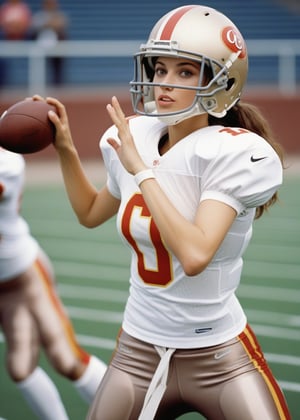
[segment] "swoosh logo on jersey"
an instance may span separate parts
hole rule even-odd
[[[209,332],[213,329],[209,327],[206,328],[196,328],[195,331],[196,334],[201,334]]]
[[[231,349],[226,349],[226,350],[219,352],[215,353],[214,358],[216,360],[217,360],[221,359],[227,355],[231,352]]]
[[[251,159],[251,162],[256,162],[262,160],[266,158],[266,156],[264,157],[255,158],[252,154],[250,161]]]

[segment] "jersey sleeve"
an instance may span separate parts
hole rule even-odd
[[[208,199],[213,199],[224,202],[234,208],[238,214],[247,208],[254,208],[264,204],[273,196],[282,183],[282,165],[278,156],[274,150],[265,140],[253,133],[248,133],[235,139],[231,139],[227,142],[223,142],[218,154],[210,163],[203,174],[202,182],[202,188],[201,201]]]
[[[2,190],[2,194],[9,195],[13,193],[17,188],[17,184],[21,194],[23,186],[25,174],[25,161],[23,156],[19,154],[8,151],[0,148],[0,189]]]
[[[121,198],[121,194],[118,183],[115,176],[117,172],[115,169],[118,162],[118,158],[117,158],[115,150],[107,143],[107,139],[110,137],[117,139],[117,131],[115,126],[111,126],[103,135],[100,140],[99,145],[107,173],[107,180],[106,184],[109,191],[115,198],[119,199]]]

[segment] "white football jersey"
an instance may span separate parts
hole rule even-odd
[[[196,131],[186,137],[161,156],[158,149],[159,140],[166,131],[166,126],[155,118],[140,116],[129,120],[130,128],[137,148],[146,165],[154,170],[157,181],[173,204],[187,220],[193,221],[200,202],[207,199],[213,199],[226,203],[235,209],[238,215],[213,259],[206,269],[198,275],[190,277],[185,274],[178,260],[166,246],[145,204],[143,197],[132,176],[122,166],[115,151],[105,140],[109,137],[117,138],[117,131],[114,126],[108,129],[99,143],[108,173],[107,185],[111,194],[121,200],[117,221],[117,227],[121,236],[132,252],[130,280],[130,293],[124,314],[123,327],[126,332],[137,338],[156,345],[178,348],[196,348],[217,345],[238,335],[245,328],[246,318],[235,293],[240,281],[243,263],[242,256],[251,238],[255,208],[269,200],[282,182],[282,168],[280,160],[271,146],[259,136],[244,129],[219,126],[210,126]]]
[[[2,193],[0,196],[0,281],[6,281],[25,271],[33,262],[36,258],[37,254],[38,246],[34,238],[31,237],[27,223],[19,214],[23,187],[25,162],[22,156],[5,150],[0,147],[0,186]]]

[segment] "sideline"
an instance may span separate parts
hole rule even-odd
[[[53,185],[63,185],[63,179],[60,167],[58,160],[52,159],[47,160],[36,161],[26,160],[26,172],[25,185],[28,186]],[[98,185],[104,185],[106,178],[106,170],[104,166],[103,162],[100,157],[98,160],[94,160],[82,161],[82,165],[89,179],[94,183]]]

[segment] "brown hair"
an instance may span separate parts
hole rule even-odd
[[[229,127],[239,127],[244,128],[257,134],[264,138],[273,148],[278,155],[283,166],[283,150],[280,144],[276,141],[269,124],[258,108],[251,104],[239,102],[228,111],[225,117],[221,118],[217,118],[209,115],[209,125],[221,125]],[[263,205],[256,208],[256,213],[255,218],[257,219],[273,204],[278,201],[278,192],[275,192],[271,198]]]

